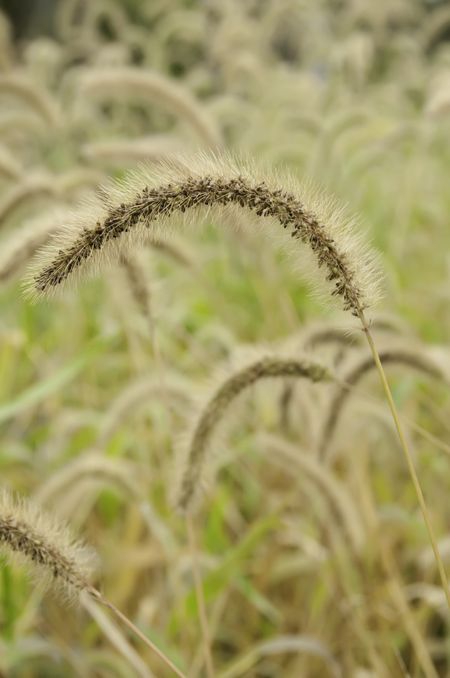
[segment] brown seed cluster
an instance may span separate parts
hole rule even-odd
[[[327,268],[327,279],[335,284],[332,294],[342,298],[344,308],[359,316],[364,307],[362,292],[357,285],[354,272],[346,254],[339,250],[334,240],[327,233],[326,229],[313,214],[306,210],[302,203],[291,194],[280,189],[270,189],[265,182],[254,183],[241,176],[229,179],[206,176],[199,178],[192,178],[154,188],[145,188],[138,194],[133,202],[123,203],[111,210],[105,220],[97,223],[93,230],[85,229],[77,240],[66,249],[59,251],[53,261],[34,277],[34,287],[39,292],[44,292],[59,285],[95,253],[103,248],[107,243],[120,237],[139,224],[149,227],[152,222],[178,212],[182,213],[199,207],[236,205],[249,210],[260,217],[273,217],[285,228],[289,230],[292,237],[300,240],[311,248],[319,266]]]

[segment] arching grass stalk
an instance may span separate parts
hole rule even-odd
[[[376,365],[398,436],[401,448],[405,457],[409,473],[411,477],[429,537],[438,569],[439,574],[446,598],[448,606],[450,610],[450,595],[448,579],[442,559],[439,550],[426,503],[420,483],[397,410],[387,378],[363,310],[358,314],[373,358]]]

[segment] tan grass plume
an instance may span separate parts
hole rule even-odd
[[[195,224],[209,216],[219,219],[236,210],[255,217],[254,228],[259,232],[265,225],[270,234],[276,236],[276,224],[286,235],[285,241],[292,243],[290,237],[308,246],[318,267],[325,269],[332,295],[340,298],[344,308],[359,316],[365,308],[372,304],[378,293],[378,278],[373,254],[364,245],[359,234],[355,232],[353,220],[348,218],[343,210],[322,196],[307,189],[302,191],[292,179],[271,176],[270,172],[262,172],[243,161],[236,161],[226,155],[200,154],[192,157],[181,158],[130,174],[124,181],[103,189],[99,200],[82,210],[66,223],[58,235],[38,257],[29,282],[30,290],[37,294],[49,293],[75,277],[105,264],[109,257],[116,261],[125,245],[136,245],[161,234],[167,235],[170,226]],[[300,261],[302,268],[306,267],[306,258],[304,254]]]

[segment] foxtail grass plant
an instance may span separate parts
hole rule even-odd
[[[450,609],[450,595],[446,573],[439,551],[425,500],[381,360],[374,342],[366,312],[377,298],[379,290],[376,257],[362,242],[353,219],[346,217],[345,212],[322,195],[301,188],[296,181],[260,171],[250,164],[223,156],[202,154],[161,164],[150,171],[145,170],[131,174],[123,181],[104,189],[101,199],[85,208],[72,220],[66,223],[63,235],[55,238],[51,246],[42,251],[29,278],[29,287],[36,296],[48,294],[91,269],[104,265],[108,258],[116,260],[124,248],[137,245],[156,233],[164,232],[172,225],[187,225],[206,217],[222,220],[227,213],[236,211],[246,218],[259,234],[265,225],[271,234],[284,232],[291,243],[289,250],[297,258],[303,270],[306,258],[303,250],[292,246],[292,240],[307,246],[318,268],[323,270],[332,297],[339,299],[342,307],[358,318],[377,368],[435,555],[441,581]]]
[[[39,582],[76,600],[88,596],[107,608],[144,642],[178,676],[185,678],[183,674],[164,653],[137,628],[131,621],[90,583],[93,569],[93,554],[84,546],[71,537],[67,528],[45,514],[32,502],[18,499],[5,489],[0,492],[0,550],[13,562],[17,560],[29,567]]]

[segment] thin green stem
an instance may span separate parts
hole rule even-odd
[[[359,316],[370,349],[379,374],[382,385],[392,416],[398,436],[401,448],[404,454],[409,472],[411,477],[429,537],[433,551],[439,574],[446,598],[450,610],[450,594],[448,580],[447,576],[434,533],[427,506],[414,464],[403,430],[397,410],[387,378],[367,322],[363,312],[361,311]]]

